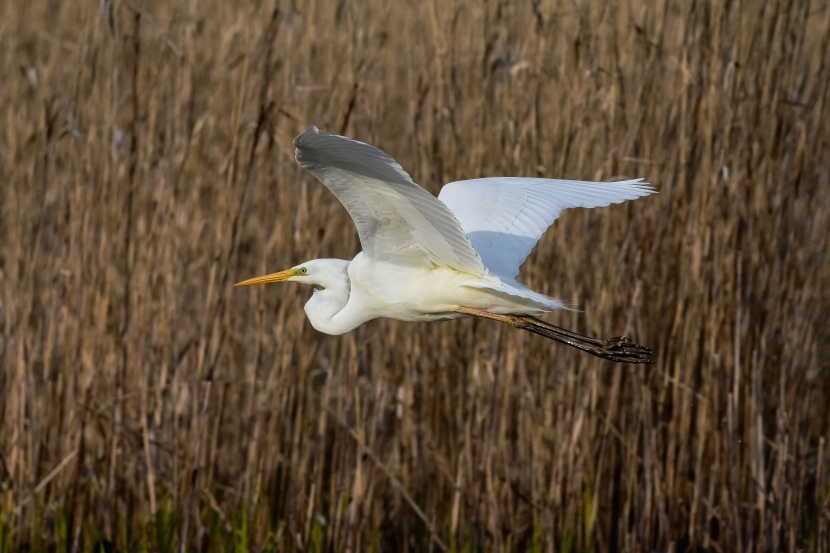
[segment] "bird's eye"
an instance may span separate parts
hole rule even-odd
[[[304,267],[302,267],[297,270],[297,274],[300,275],[306,275],[307,273],[307,269]]]

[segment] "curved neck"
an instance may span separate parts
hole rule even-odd
[[[345,308],[349,300],[351,292],[351,284],[348,273],[348,261],[344,261],[341,270],[326,273],[315,278],[314,284],[320,286],[315,288],[312,296],[305,305],[304,309],[309,320],[315,329],[326,334],[339,335],[351,330],[357,325],[352,325],[345,321],[338,321],[337,315]]]

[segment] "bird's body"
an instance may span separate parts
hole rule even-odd
[[[476,276],[445,267],[428,267],[371,260],[362,251],[351,261],[335,259],[312,260],[301,265],[311,273],[323,272],[337,276],[319,284],[305,308],[306,313],[314,328],[324,333],[336,335],[348,332],[370,320],[383,317],[405,321],[431,322],[470,316],[458,311],[459,306],[485,310],[498,314],[540,314],[564,306],[563,302],[536,293],[518,284],[508,288],[499,278],[491,275]]]
[[[246,280],[238,286],[291,280],[316,286],[304,310],[315,329],[328,334],[341,335],[372,319],[384,317],[406,321],[433,321],[472,316],[496,319],[615,361],[648,362],[651,351],[621,338],[603,342],[551,326],[530,316],[566,307],[566,302],[539,294],[516,281],[519,268],[546,229],[564,209],[572,207],[596,207],[644,196],[655,191],[640,180],[607,183],[512,177],[475,179],[447,184],[437,198],[413,182],[410,176],[389,156],[371,145],[327,133],[311,127],[295,139],[296,159],[301,166],[322,181],[346,207],[355,222],[363,249],[353,260],[316,259],[281,272]]]

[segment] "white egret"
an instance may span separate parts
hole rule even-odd
[[[545,231],[565,208],[607,206],[651,194],[656,191],[640,179],[617,182],[591,182],[517,177],[482,178],[445,184],[437,198],[415,183],[393,158],[371,145],[321,131],[312,126],[294,140],[296,161],[317,178],[342,202],[354,221],[363,250],[351,260],[319,259],[308,261],[287,270],[238,282],[235,287],[286,281],[315,285],[313,293],[304,310],[315,330],[332,335],[344,334],[372,319],[383,317],[406,321],[434,321],[473,316],[489,318],[551,338],[614,362],[649,363],[654,351],[630,342],[626,336],[601,341],[551,325],[532,316],[568,306],[564,301],[541,295],[516,281],[519,268]]]

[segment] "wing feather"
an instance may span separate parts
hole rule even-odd
[[[656,191],[641,179],[616,182],[597,182],[511,177],[499,177],[468,180],[450,183],[443,187],[438,197],[453,213],[486,267],[492,274],[512,280],[518,275],[519,269],[541,236],[564,209],[576,207],[601,207],[652,194]]]
[[[320,180],[341,202],[354,220],[365,255],[373,258],[413,263],[432,263],[477,275],[484,274],[484,265],[456,218],[447,206],[414,182],[393,158],[379,149],[365,143],[324,132],[312,126],[294,140],[296,160],[302,167]]]

